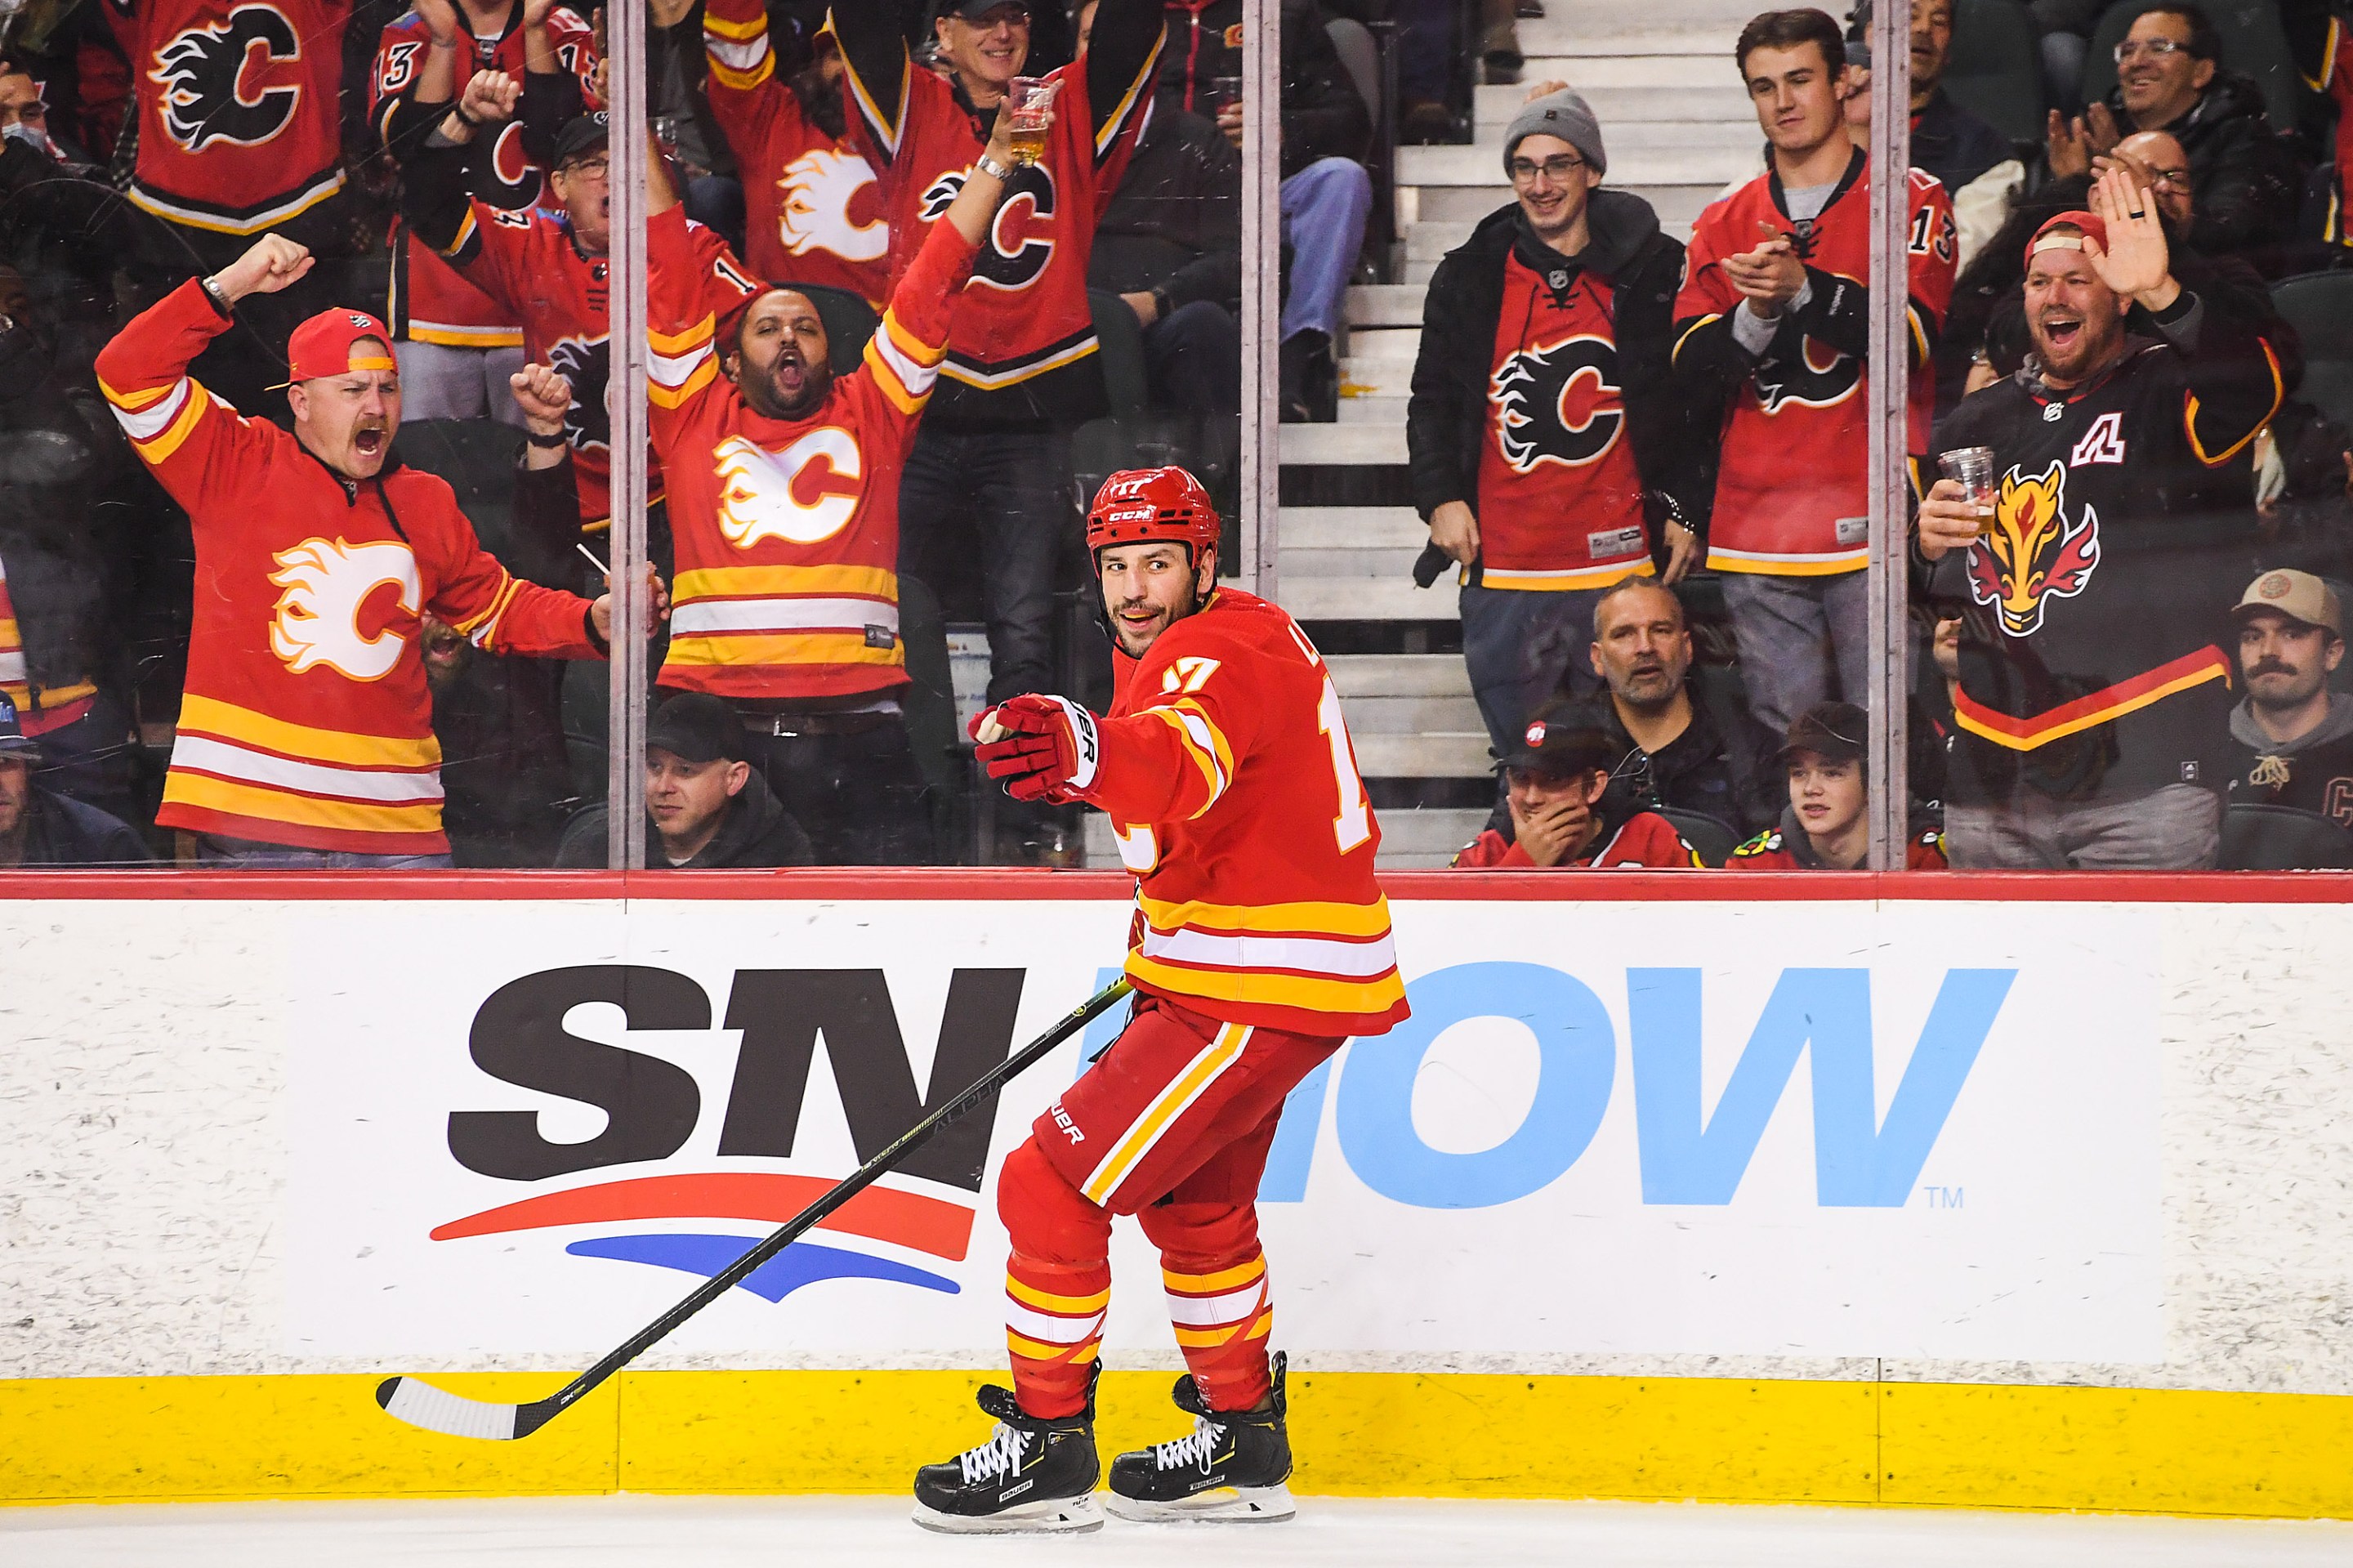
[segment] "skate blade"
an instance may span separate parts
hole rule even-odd
[[[1072,1499],[1049,1499],[1025,1504],[986,1516],[953,1515],[917,1503],[913,1511],[913,1522],[923,1529],[944,1534],[1013,1534],[1082,1533],[1102,1530],[1104,1519],[1092,1495]]]
[[[1131,1499],[1112,1492],[1104,1499],[1104,1507],[1113,1517],[1132,1522],[1279,1522],[1295,1517],[1295,1502],[1285,1485],[1261,1488],[1225,1488],[1211,1489],[1183,1499],[1162,1501]]]

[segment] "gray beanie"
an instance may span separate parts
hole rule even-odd
[[[1599,174],[1607,174],[1607,162],[1598,121],[1585,99],[1573,89],[1565,89],[1534,100],[1524,106],[1509,124],[1504,143],[1503,158],[1507,171],[1521,141],[1533,134],[1550,134],[1572,145]]]

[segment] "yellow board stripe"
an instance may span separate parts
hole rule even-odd
[[[2353,1515],[2353,1396],[2088,1387],[1646,1377],[1320,1372],[1293,1370],[1289,1426],[1299,1467],[1291,1485],[1307,1495],[1620,1499],[2102,1510],[2304,1518]],[[32,1503],[667,1492],[672,1494],[903,1493],[908,1475],[947,1451],[941,1436],[999,1372],[860,1370],[624,1372],[525,1443],[490,1444],[442,1437],[388,1421],[372,1398],[378,1374],[0,1380],[0,1430],[9,1434],[0,1502]],[[1107,1452],[1134,1449],[1167,1436],[1167,1372],[1108,1371],[1098,1390],[1098,1439]],[[547,1373],[452,1373],[433,1381],[474,1399],[529,1399],[548,1392]]]
[[[1067,1297],[1038,1289],[1008,1276],[1006,1282],[1008,1294],[1026,1305],[1042,1311],[1069,1314],[1099,1313],[1107,1307],[1111,1292],[1107,1289],[1088,1297]]]
[[[349,832],[412,834],[439,832],[442,808],[438,800],[402,806],[331,800],[268,787],[223,779],[174,768],[168,773],[163,798],[165,804],[182,804],[259,820]]]
[[[845,565],[739,567],[691,569],[678,573],[673,583],[674,598],[680,601],[715,597],[774,597],[798,594],[831,596],[860,595],[897,600],[897,577],[892,568]]]
[[[298,758],[360,767],[410,768],[438,766],[442,758],[438,739],[431,736],[417,738],[384,736],[312,727],[274,718],[215,698],[190,694],[183,698],[178,727],[259,746]]]
[[[1377,938],[1389,931],[1388,911],[1385,897],[1368,905],[1310,902],[1238,906],[1197,902],[1173,903],[1139,895],[1138,903],[1150,925],[1165,932],[1189,926],[1210,929],[1351,938]]]

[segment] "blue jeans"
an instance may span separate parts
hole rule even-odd
[[[1282,181],[1280,195],[1283,238],[1293,248],[1288,294],[1282,312],[1281,333],[1284,339],[1311,329],[1332,338],[1336,334],[1342,300],[1361,252],[1372,199],[1371,179],[1364,166],[1347,159],[1329,156],[1311,164]]]
[[[203,834],[197,841],[199,863],[208,869],[295,870],[325,869],[346,870],[373,869],[396,870],[451,869],[454,863],[451,854],[379,854],[345,852],[327,852]]]
[[[925,422],[900,479],[900,571],[944,590],[978,574],[992,666],[987,698],[992,705],[1017,694],[1054,691],[1057,683],[1052,656],[1055,572],[1059,554],[1078,538],[1069,434],[1062,430],[959,430]]]

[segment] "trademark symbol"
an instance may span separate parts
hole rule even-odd
[[[1923,1185],[1920,1190],[1926,1197],[1928,1207],[1932,1209],[1962,1209],[1965,1205],[1965,1188],[1958,1186],[1947,1187],[1935,1185]]]

